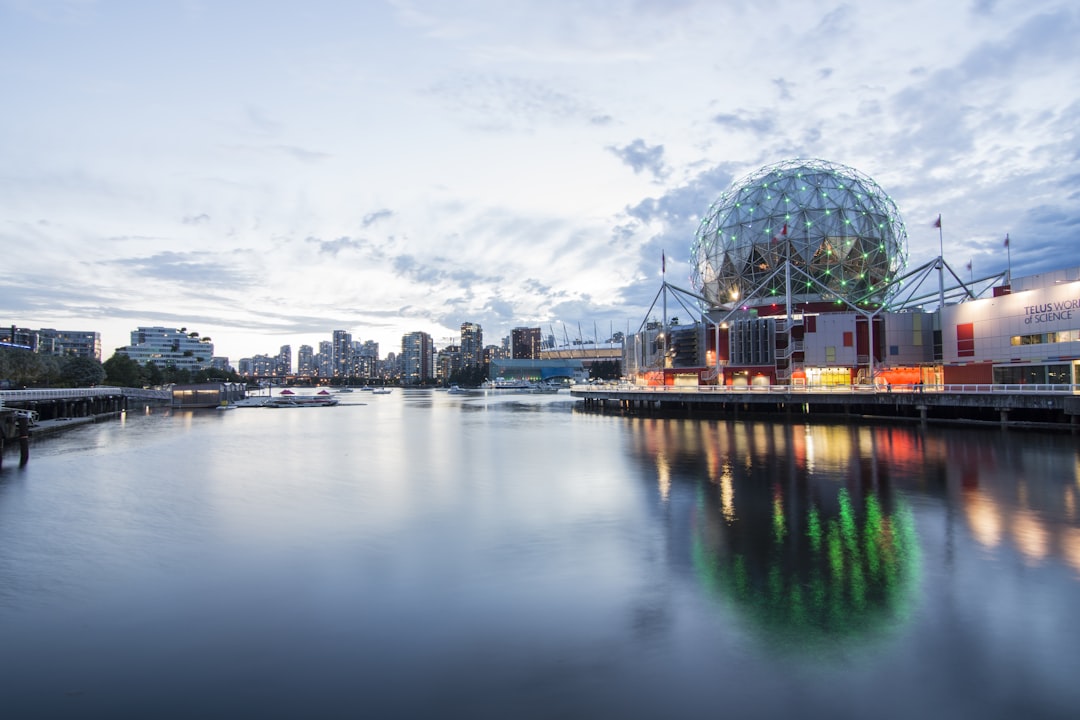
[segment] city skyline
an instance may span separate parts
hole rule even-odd
[[[979,0],[957,7],[921,0],[900,6],[875,0],[855,6],[783,1],[766,6],[698,2],[573,3],[414,1],[208,4],[190,0],[144,4],[85,0],[0,1],[0,82],[10,111],[0,117],[0,237],[7,261],[0,273],[0,312],[14,325],[100,331],[104,360],[139,326],[188,327],[213,338],[216,354],[236,359],[317,343],[336,328],[378,343],[384,355],[413,330],[453,338],[461,322],[476,322],[490,340],[509,336],[513,327],[585,326],[635,331],[665,277],[689,289],[689,255],[698,221],[731,183],[772,162],[814,156],[857,168],[893,196],[908,230],[910,267],[937,257],[940,242],[950,265],[979,277],[1002,271],[1028,275],[1080,261],[1062,255],[1080,218],[1074,109],[1080,102],[1080,55],[1074,49],[1080,10],[1068,2]],[[941,215],[943,243],[932,223]]]

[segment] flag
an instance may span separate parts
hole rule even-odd
[[[970,259],[966,266],[969,271],[973,270],[972,269],[972,262]]]
[[[1004,247],[1008,248],[1009,246],[1009,237],[1007,233],[1005,240],[1004,241]]]
[[[787,234],[787,225],[786,222],[783,226],[781,234],[784,236],[788,235]]]
[[[666,255],[664,251],[662,251],[662,273],[666,273]]]
[[[933,224],[933,227],[936,228],[940,229],[942,227],[941,220],[941,215],[939,214],[937,218]]]

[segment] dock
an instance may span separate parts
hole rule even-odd
[[[642,415],[736,419],[748,415],[781,416],[793,419],[834,418],[905,421],[922,423],[969,424],[1055,429],[1076,432],[1080,427],[1080,385],[928,385],[884,386],[856,385],[802,388],[787,386],[643,386],[623,383],[615,385],[581,385],[570,388],[571,396],[583,400],[586,410]]]
[[[21,465],[28,461],[31,441],[35,437],[58,432],[74,426],[116,418],[130,409],[171,404],[172,392],[164,390],[112,387],[60,388],[11,390],[0,391],[0,465],[9,449],[18,446]]]

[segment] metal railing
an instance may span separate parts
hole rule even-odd
[[[624,393],[629,392],[652,393],[688,393],[723,394],[763,393],[770,394],[861,394],[916,393],[998,395],[1018,394],[1027,395],[1061,395],[1080,394],[1080,385],[1056,384],[1004,384],[878,385],[863,384],[851,385],[810,385],[803,387],[787,385],[748,385],[744,386],[720,385],[680,386],[647,386],[621,383],[616,385],[574,386],[571,391]]]
[[[157,399],[166,400],[171,399],[172,394],[170,390],[165,390],[103,386],[92,388],[46,388],[38,389],[6,390],[0,391],[0,403],[9,402],[37,401],[97,397],[115,395],[145,399]]]

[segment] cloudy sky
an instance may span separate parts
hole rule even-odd
[[[517,326],[538,326],[572,338],[638,327],[659,287],[663,251],[669,280],[689,288],[689,254],[698,220],[729,184],[767,164],[795,157],[820,158],[858,168],[894,197],[908,229],[911,266],[938,255],[937,214],[942,213],[947,262],[981,276],[1005,269],[1004,235],[1009,232],[1014,276],[1079,264],[1080,178],[1080,6],[1073,0],[746,1],[734,0],[0,0],[0,324],[101,332],[106,359],[139,324],[181,327],[213,337],[217,354],[238,358],[327,339],[335,328],[398,352],[402,333],[421,329],[445,345],[464,321],[479,322],[490,344]]]

